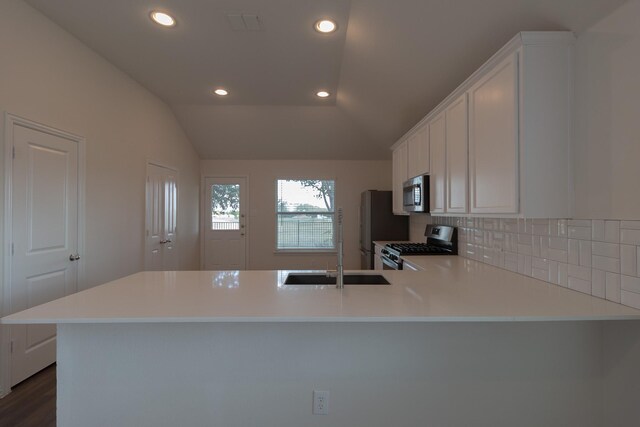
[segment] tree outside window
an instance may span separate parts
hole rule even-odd
[[[276,205],[277,227],[276,249],[291,250],[328,250],[335,249],[334,223],[335,217],[334,199],[335,195],[335,180],[277,180],[277,201]]]

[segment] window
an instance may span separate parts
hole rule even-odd
[[[281,250],[335,250],[334,229],[335,210],[334,206],[335,180],[277,180],[277,187],[276,220],[277,224],[276,249]]]
[[[211,187],[211,216],[211,230],[240,230],[239,216],[240,196],[240,184],[213,184]]]

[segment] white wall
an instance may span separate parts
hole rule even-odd
[[[154,160],[179,169],[178,227],[180,243],[180,269],[195,269],[199,268],[199,158],[167,105],[41,14],[20,0],[1,0],[0,6],[0,142],[0,227],[4,224],[4,113],[8,112],[86,138],[86,244],[81,260],[85,267],[85,281],[78,284],[80,289],[91,287],[144,269],[145,174],[147,160]],[[8,342],[5,338],[0,353],[1,366],[6,369]],[[0,261],[4,255],[4,245],[0,245]],[[0,228],[0,242],[4,239],[4,230]],[[7,370],[1,369],[0,376],[6,376]]]
[[[199,200],[199,159],[170,110],[163,102],[38,12],[20,0],[3,0],[0,5],[0,112],[7,112],[85,137],[86,147],[86,252],[81,254],[86,273],[86,281],[79,284],[80,290],[142,270],[145,266],[143,257],[146,161],[150,159],[179,168],[179,189],[178,228],[180,235],[180,268],[195,269],[199,266],[198,206]],[[0,215],[4,216],[4,148],[0,153],[2,168],[0,175]],[[4,119],[2,119],[1,134],[4,140]]]
[[[640,25],[640,0],[631,0],[579,35],[576,47],[575,126],[573,142],[573,155],[575,171],[575,218],[610,219],[640,219],[640,194],[637,189],[640,178],[640,108],[638,104],[640,97]]]
[[[345,269],[360,269],[359,240],[359,215],[360,193],[367,189],[390,190],[391,182],[391,161],[358,161],[260,160],[203,160],[201,164],[202,174],[206,176],[247,176],[249,185],[249,219],[248,226],[249,258],[248,269],[318,269],[335,268],[336,254],[275,254],[276,222],[275,206],[276,200],[276,180],[289,178],[336,179],[335,207],[343,207],[344,217],[344,255]]]

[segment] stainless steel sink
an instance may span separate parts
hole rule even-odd
[[[289,273],[284,283],[286,285],[336,285],[336,277],[330,277],[323,273]],[[344,285],[388,285],[390,284],[385,277],[379,274],[348,273],[344,275]]]

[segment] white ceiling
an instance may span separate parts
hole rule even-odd
[[[147,0],[25,0],[168,103],[203,159],[389,159],[389,147],[482,63],[520,30],[574,30],[577,34],[627,0]],[[264,31],[233,31],[225,15],[230,12],[258,14]],[[159,28],[147,17],[153,8],[172,12],[179,24],[173,29]],[[321,17],[330,17],[338,21],[338,31],[328,36],[313,31],[313,22]],[[224,85],[231,93],[224,99],[210,94],[211,88]],[[328,99],[317,99],[313,93],[322,88],[334,94]]]

